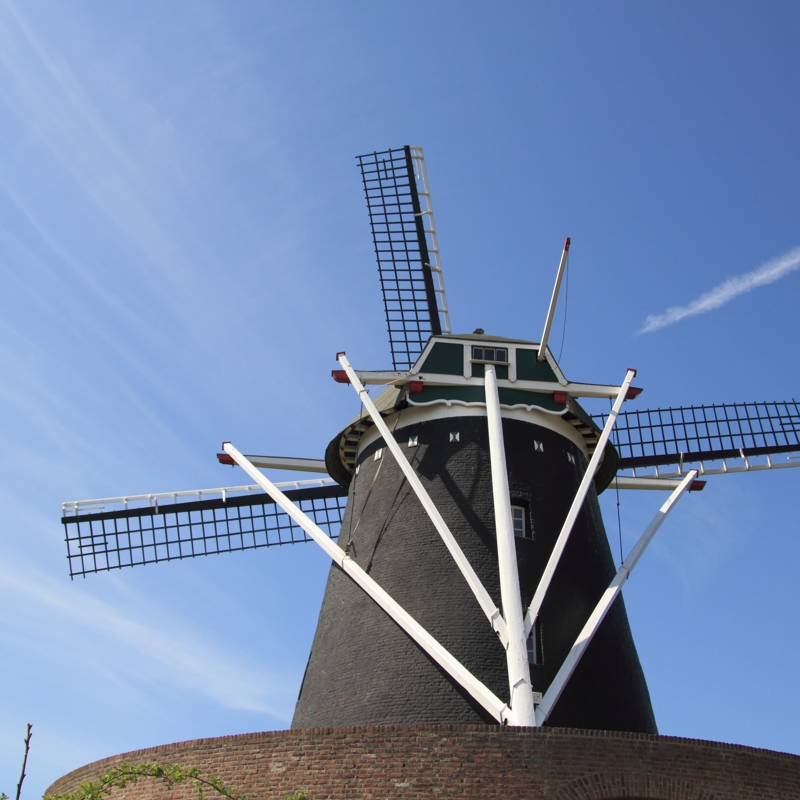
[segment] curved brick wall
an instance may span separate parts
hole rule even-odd
[[[784,800],[800,798],[800,757],[735,745],[641,734],[550,728],[528,729],[475,725],[434,725],[314,729],[248,734],[159,746],[108,758],[80,768],[53,783],[47,793],[64,793],[122,761],[196,766],[209,775],[215,774],[253,800],[274,800],[304,789],[313,800],[334,799],[386,800],[390,798],[461,800],[512,798],[566,800],[611,800],[622,798],[665,800]],[[184,787],[171,794],[161,784],[148,780],[111,796],[131,800],[195,800],[194,788]]]

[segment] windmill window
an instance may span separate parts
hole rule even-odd
[[[567,455],[568,461],[573,464],[575,464],[575,459],[574,455],[570,452],[568,452]]]
[[[414,447],[418,446],[418,436],[411,436],[408,440],[408,447]]]
[[[534,451],[537,452],[543,452],[543,443],[537,440],[534,440]]]
[[[512,505],[511,508],[513,532],[515,537],[520,538],[531,538],[530,529],[527,523],[527,515],[525,507],[517,505]]]
[[[376,461],[382,458],[383,448],[378,448],[375,452],[374,456],[374,460]]]
[[[501,364],[508,364],[508,348],[497,348],[472,346],[472,361],[476,361]]]
[[[460,432],[450,432],[449,439],[450,442],[459,442],[460,440]]]
[[[530,635],[527,640],[527,645],[528,663],[533,666],[539,666],[543,664],[543,657],[540,620],[537,618]]]

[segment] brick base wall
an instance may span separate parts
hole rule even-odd
[[[734,745],[653,735],[557,728],[526,729],[476,725],[431,725],[316,729],[256,733],[164,745],[115,756],[84,766],[59,779],[48,790],[48,794],[73,792],[81,781],[92,779],[122,761],[198,767],[207,775],[220,775],[226,784],[254,800],[276,800],[303,789],[314,800],[385,800],[389,798],[464,800],[491,798],[538,800],[608,800],[626,798],[662,800],[776,800],[800,798],[800,756]],[[182,786],[170,794],[162,784],[147,778],[123,791],[115,790],[111,797],[129,800],[195,800],[194,788]]]

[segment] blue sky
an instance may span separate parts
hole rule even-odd
[[[0,1],[0,269],[1,451],[0,516],[0,789],[10,792],[17,780],[25,722],[35,724],[26,794],[36,797],[59,774],[105,755],[172,741],[288,726],[316,621],[328,563],[310,545],[199,559],[69,580],[59,519],[62,500],[240,484],[244,477],[214,460],[221,441],[230,439],[241,451],[320,458],[330,437],[359,410],[353,392],[330,381],[336,351],[344,349],[357,369],[391,365],[362,191],[354,155],[411,143],[425,148],[454,330],[536,339],[540,333],[564,236],[572,236],[566,321],[561,303],[551,343],[568,378],[619,383],[629,365],[638,368],[639,407],[792,398],[798,389],[800,271],[792,266],[800,239],[800,105],[797,101],[799,8],[793,2],[614,3],[368,3],[82,2]],[[711,480],[705,492],[683,499],[624,590],[661,732],[800,752],[796,681],[799,526],[795,506],[800,472],[786,470]],[[788,265],[774,282],[759,281],[724,304],[644,334],[646,322],[778,259]],[[664,500],[660,494],[626,493],[619,514],[626,551]],[[618,549],[616,497],[603,498],[608,536]]]

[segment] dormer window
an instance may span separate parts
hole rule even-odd
[[[508,348],[472,346],[472,362],[476,361],[485,363],[508,364]]]

